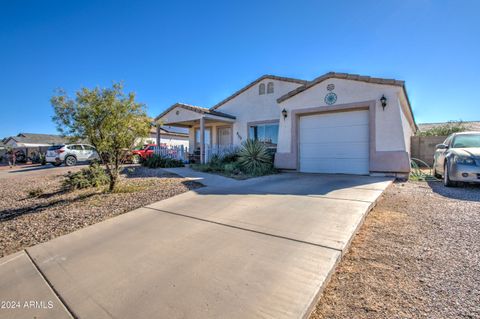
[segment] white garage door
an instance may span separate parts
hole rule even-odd
[[[368,111],[353,111],[304,116],[300,117],[299,128],[299,149],[300,171],[304,172],[319,173],[369,174],[369,115]]]

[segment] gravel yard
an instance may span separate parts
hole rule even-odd
[[[394,184],[385,193],[374,209],[370,213],[347,253],[343,258],[310,319],[332,318],[480,318],[480,186],[469,186],[462,188],[445,188],[438,182],[408,182]]]
[[[120,182],[120,192],[111,194],[104,193],[101,189],[90,189],[67,192],[62,191],[61,184],[66,168],[55,168],[37,171],[31,174],[21,173],[12,176],[0,178],[0,256],[7,255],[25,248],[71,232],[106,219],[201,186],[200,184],[160,170],[150,169],[142,167],[133,167],[127,169]]]

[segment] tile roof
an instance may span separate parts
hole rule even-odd
[[[12,139],[19,143],[43,144],[64,144],[69,142],[69,141],[68,137],[63,137],[59,135],[47,134],[25,133],[20,133],[16,136],[12,136],[7,139]]]
[[[300,93],[315,85],[328,79],[334,78],[341,79],[358,81],[377,84],[392,85],[404,87],[404,81],[392,79],[377,78],[368,76],[364,76],[356,74],[329,72],[312,80],[297,88],[289,92],[277,99],[277,102],[280,103],[299,93]]]
[[[167,134],[180,136],[187,137],[189,132],[188,128],[177,127],[167,126],[162,126],[161,129],[161,134]],[[152,126],[150,130],[150,134],[156,134],[156,127],[154,126]]]
[[[156,121],[165,115],[173,109],[177,107],[179,107],[196,112],[202,114],[208,114],[227,118],[234,119],[237,117],[228,114],[216,111],[210,109],[192,105],[187,104],[183,103],[175,103],[155,118],[155,122]]]

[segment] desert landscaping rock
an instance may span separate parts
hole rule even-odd
[[[446,188],[439,182],[409,182],[395,184],[386,191],[376,206],[370,213],[347,253],[343,258],[310,319],[332,318],[480,318],[480,187],[474,186],[455,188]]]
[[[45,174],[27,175],[19,175],[12,178],[0,178],[0,256],[4,256],[36,244],[41,243],[76,230],[151,203],[176,195],[201,186],[200,184],[160,170],[149,169],[142,167],[128,167],[121,178],[120,185],[134,187],[134,192],[107,194],[101,189],[88,189],[69,192],[63,192],[61,185],[64,173],[53,173],[46,170]],[[34,189],[41,193],[37,196],[32,196],[28,193]]]

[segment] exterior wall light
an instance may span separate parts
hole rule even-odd
[[[284,119],[286,119],[288,115],[288,113],[286,109],[284,108],[282,111],[282,115]]]
[[[381,98],[380,99],[380,100],[383,110],[385,110],[385,108],[387,105],[387,99],[383,94]]]

